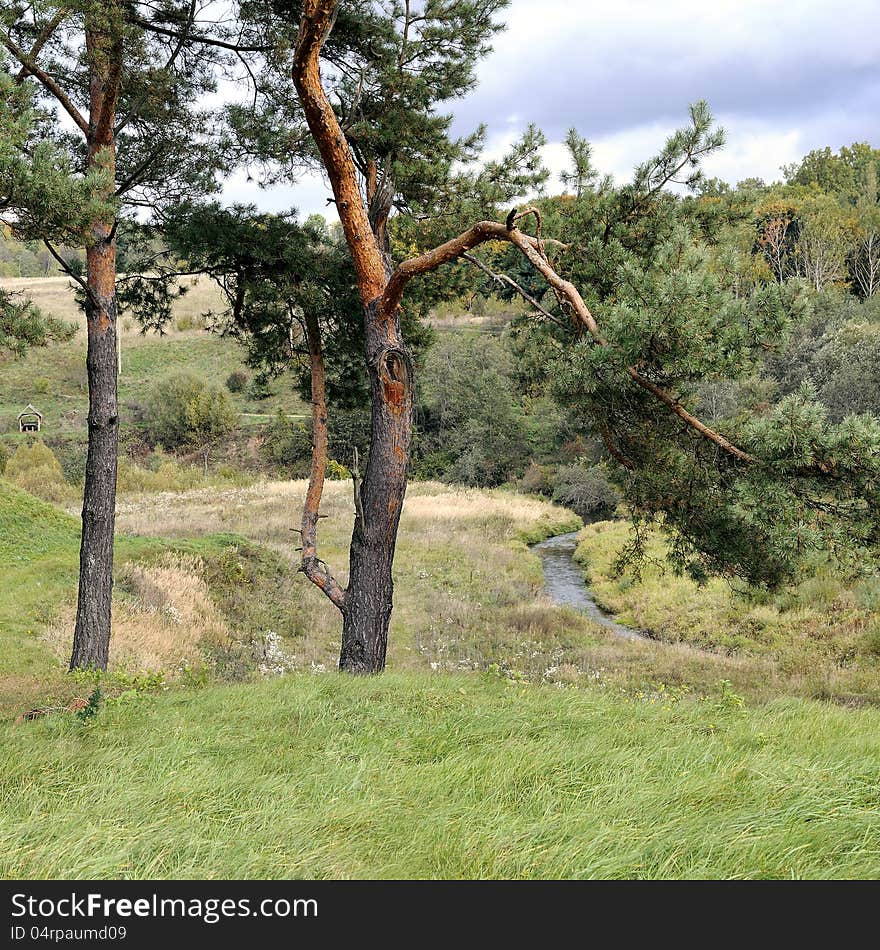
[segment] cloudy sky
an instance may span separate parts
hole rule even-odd
[[[530,121],[539,125],[549,139],[544,160],[556,173],[566,166],[561,140],[572,125],[593,143],[595,163],[603,171],[625,181],[635,164],[652,154],[671,131],[686,120],[688,103],[704,97],[727,132],[727,147],[707,163],[707,173],[732,182],[755,176],[771,181],[780,178],[780,168],[813,148],[867,141],[880,146],[880,0],[630,0],[514,0],[505,15],[507,30],[496,38],[493,53],[480,65],[478,87],[465,99],[453,104],[455,131],[462,134],[482,122],[489,124],[489,154],[500,154]],[[242,174],[226,187],[229,200],[247,200],[271,210],[295,206],[305,213],[326,210],[327,188],[319,178],[304,181],[296,187],[261,191]]]

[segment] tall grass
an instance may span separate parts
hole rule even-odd
[[[877,877],[880,865],[880,712],[847,710],[791,699],[751,710],[727,701],[723,692],[702,704],[622,702],[599,691],[513,686],[483,677],[426,676],[409,673],[371,679],[297,674],[266,683],[144,697],[133,694],[105,709],[86,727],[70,715],[7,729],[0,752],[0,874],[6,877],[146,878],[151,877],[521,877]]]
[[[616,576],[614,569],[618,554],[627,540],[628,528],[624,522],[602,522],[588,526],[581,534],[576,559],[583,565],[591,587],[599,602],[619,614],[622,621],[649,632],[663,643],[683,643],[718,652],[769,661],[782,677],[801,693],[851,702],[865,701],[880,702],[880,617],[878,613],[880,578],[876,573],[848,581],[839,567],[819,557],[806,567],[799,582],[774,594],[737,589],[718,578],[701,587],[686,577],[676,577],[665,560],[665,545],[658,534],[648,541],[649,560],[644,566],[639,581],[626,574]]]

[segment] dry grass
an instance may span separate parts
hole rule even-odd
[[[117,577],[111,644],[110,669],[133,671],[166,671],[198,663],[204,647],[229,640],[229,628],[213,601],[207,585],[201,575],[203,565],[197,557],[167,553],[151,565],[125,564]],[[47,629],[45,636],[58,660],[67,660],[75,614],[73,607],[67,606]]]
[[[85,336],[85,318],[75,299],[75,283],[67,277],[50,277],[46,278],[0,278],[0,288],[26,296],[47,313],[69,322],[77,323],[80,337]],[[208,309],[219,309],[223,307],[222,293],[214,281],[206,277],[185,277],[182,282],[188,292],[173,304],[174,323],[167,329],[171,333],[177,333],[177,323],[185,326],[189,323],[198,322],[197,318]],[[140,335],[139,324],[124,316],[120,323],[120,331],[124,337],[134,337]],[[190,334],[198,329],[193,326],[181,332]]]
[[[719,680],[729,680],[737,690],[764,697],[779,691],[782,680],[772,661],[762,659],[714,654],[679,645],[621,641],[580,614],[551,605],[542,595],[543,578],[538,557],[529,552],[521,538],[533,532],[571,529],[570,515],[537,497],[457,488],[433,482],[412,483],[404,508],[395,564],[395,605],[389,643],[389,666],[394,669],[446,671],[484,670],[494,666],[505,675],[547,682],[597,684],[612,691],[637,692],[662,684],[690,687],[695,694],[708,693]],[[306,485],[304,481],[269,483],[221,491],[204,490],[126,497],[118,503],[119,530],[177,538],[233,531],[268,546],[288,559],[292,576],[297,569],[297,536],[291,529],[297,525]],[[294,637],[284,645],[296,669],[332,669],[337,662],[340,628],[339,612],[299,574],[293,587]],[[319,532],[319,550],[343,585],[347,580],[347,553],[354,512],[349,483],[333,481],[326,486]]]
[[[583,529],[576,557],[588,573],[590,585],[600,603],[619,614],[620,621],[651,633],[665,644],[664,651],[677,642],[727,654],[756,669],[775,670],[774,675],[786,682],[786,691],[844,702],[880,702],[880,625],[877,608],[880,603],[880,577],[876,573],[850,583],[835,566],[819,559],[809,567],[800,582],[773,595],[751,591],[738,592],[720,578],[700,586],[688,578],[675,576],[665,559],[666,548],[660,535],[652,535],[647,549],[651,559],[644,565],[640,580],[614,574],[615,560],[628,538],[628,526],[622,522],[600,522]]]

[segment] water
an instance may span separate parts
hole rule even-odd
[[[545,582],[545,592],[554,604],[575,609],[585,614],[593,621],[610,630],[617,636],[627,639],[648,639],[644,634],[617,622],[595,603],[586,585],[581,571],[572,558],[577,545],[577,531],[552,537],[531,547],[541,558]]]

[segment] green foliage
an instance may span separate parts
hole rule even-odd
[[[27,299],[0,288],[0,354],[9,353],[19,356],[23,355],[29,348],[45,346],[52,342],[67,342],[75,335],[76,325],[67,323],[43,312]]]
[[[149,439],[166,448],[185,446],[204,446],[231,433],[237,425],[237,415],[227,392],[190,373],[178,373],[162,380],[155,384],[148,398],[145,424]]]
[[[340,5],[322,53],[329,65],[322,75],[345,131],[357,170],[366,181],[373,169],[378,186],[371,198],[370,218],[382,231],[392,211],[447,215],[470,202],[492,198],[506,201],[525,192],[535,179],[538,163],[536,129],[529,130],[516,157],[477,170],[476,160],[486,132],[482,127],[459,139],[451,136],[452,116],[444,109],[474,88],[477,64],[488,52],[508,0],[490,0],[477,4],[466,0],[413,6],[395,2],[382,6],[360,3]],[[313,161],[313,144],[304,131],[304,120],[298,99],[289,95],[290,62],[301,12],[299,7],[270,6],[248,1],[240,5],[243,23],[272,49],[259,80],[254,104],[230,106],[227,112],[232,130],[231,147],[274,163],[278,177],[288,177]]]
[[[16,217],[16,234],[29,240],[46,238],[58,243],[87,244],[92,221],[115,215],[116,201],[105,197],[112,190],[110,172],[98,162],[84,174],[80,172],[74,159],[55,142],[44,136],[44,124],[48,115],[36,106],[33,86],[16,83],[10,72],[3,68],[0,73],[0,207],[13,211]]]
[[[326,470],[326,476],[329,480],[342,481],[350,479],[352,475],[351,471],[343,464],[332,458],[328,460]]]
[[[794,194],[783,269],[774,274],[764,248],[749,232],[750,202],[763,200],[760,188],[747,187],[741,196],[703,181],[699,163],[722,143],[704,103],[695,105],[688,126],[671,136],[657,156],[637,168],[631,184],[619,187],[593,173],[585,144],[574,134],[569,142],[580,194],[542,201],[544,232],[566,243],[563,248],[547,247],[556,268],[580,290],[608,342],[602,345],[573,327],[570,316],[515,248],[495,253],[491,268],[511,275],[545,306],[557,322],[537,323],[533,317],[517,320],[515,352],[521,364],[519,375],[552,394],[573,415],[591,424],[610,452],[613,478],[636,521],[646,524],[658,517],[671,538],[670,553],[674,567],[702,580],[713,571],[770,587],[792,577],[806,554],[820,547],[844,558],[873,557],[880,534],[875,494],[880,456],[880,427],[871,417],[845,418],[833,426],[816,390],[799,390],[774,407],[766,404],[773,391],[761,381],[767,357],[808,314],[817,297],[809,291],[844,284],[852,222],[836,200],[820,194]],[[713,425],[758,462],[743,465],[683,424],[663,402],[628,378],[629,366],[693,411],[708,385],[739,383],[729,418],[716,414]],[[850,360],[850,379],[836,377],[830,350],[825,396],[840,406],[855,390],[870,391],[869,354],[861,361]],[[765,205],[758,236],[790,210]],[[665,189],[673,182],[698,192],[683,201]],[[635,543],[629,554],[638,559],[642,547]]]
[[[280,409],[266,432],[261,448],[264,457],[275,466],[284,467],[292,477],[304,477],[309,471],[311,456],[311,432],[301,421],[289,419]]]
[[[464,334],[446,335],[429,351],[421,377],[418,416],[418,470],[427,475],[438,475],[468,485],[492,486],[500,484],[522,471],[529,454],[525,418],[512,387],[509,375],[509,358],[500,344],[490,338]]]
[[[120,457],[118,466],[117,489],[119,493],[158,492],[176,492],[209,485],[216,487],[245,484],[249,481],[249,476],[222,466],[214,467],[207,476],[203,465],[188,465],[167,454],[160,449],[155,449],[143,463],[139,464],[124,456]]]
[[[259,214],[251,207],[237,206],[227,209],[216,205],[178,207],[166,233],[174,252],[186,260],[191,268],[210,274],[223,289],[229,306],[223,313],[210,315],[215,328],[244,344],[248,363],[258,371],[250,387],[254,399],[268,392],[268,381],[291,369],[300,379],[302,391],[309,393],[308,351],[305,339],[304,310],[310,310],[318,319],[324,341],[328,396],[331,403],[363,403],[366,399],[366,375],[360,353],[362,341],[362,305],[354,287],[353,268],[344,245],[329,242],[325,226],[299,224],[294,214]]]
[[[789,185],[816,186],[822,191],[834,195],[851,204],[856,204],[867,182],[872,177],[880,177],[880,150],[864,142],[842,147],[837,154],[828,147],[811,151],[798,163],[786,166],[783,170]]]
[[[101,708],[104,698],[103,692],[100,686],[96,686],[89,696],[86,705],[77,711],[76,715],[80,722],[84,723],[88,723],[96,718]]]
[[[52,451],[39,438],[22,444],[5,464],[4,476],[9,482],[46,501],[59,502],[67,500],[71,495],[70,487],[66,481],[60,464]]]
[[[245,390],[248,383],[248,378],[247,374],[240,370],[233,371],[226,379],[225,385],[228,390],[233,393],[239,393]]]

